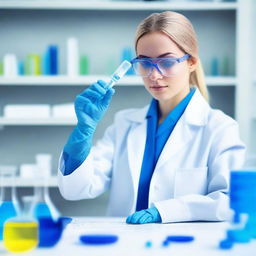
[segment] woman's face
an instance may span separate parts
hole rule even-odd
[[[194,58],[190,58],[190,59],[174,65],[176,70],[175,75],[168,77],[163,76],[155,67],[149,77],[142,77],[146,88],[151,95],[161,103],[167,103],[176,104],[180,101],[186,96],[189,91],[189,80],[190,72],[195,69],[196,60]],[[145,35],[140,38],[137,44],[137,56],[147,58],[171,57],[180,58],[186,54],[165,34],[161,32],[153,32]]]

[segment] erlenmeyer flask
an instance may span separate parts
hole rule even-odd
[[[43,186],[35,187],[36,203],[34,207],[34,217],[38,219],[43,217],[50,218],[56,220],[58,219],[60,215],[58,211],[52,202],[49,195],[49,190],[47,185]]]
[[[18,203],[16,195],[16,190],[14,182],[15,182],[15,176],[17,169],[16,167],[12,166],[1,166],[0,171],[0,191],[1,189],[0,198],[0,240],[4,239],[3,238],[3,228],[5,221],[12,217],[13,217],[17,216],[18,212]]]
[[[9,251],[14,253],[21,252],[25,252],[33,249],[37,247],[38,241],[38,224],[36,220],[32,217],[32,213],[33,205],[35,202],[35,196],[24,196],[22,199],[23,205],[22,209],[17,217],[11,218],[7,220],[4,224],[3,239],[5,248]]]
[[[56,221],[58,219],[60,215],[58,211],[52,202],[50,198],[49,191],[49,180],[51,173],[51,158],[49,155],[45,154],[38,154],[36,158],[37,161],[38,171],[35,175],[35,193],[37,200],[36,199],[37,202],[34,209],[34,216],[38,219],[44,217],[48,217],[52,218]]]
[[[60,240],[61,236],[64,226],[64,222],[65,222],[63,218],[59,218],[60,214],[50,199],[48,181],[50,172],[45,168],[43,164],[38,164],[39,169],[35,176],[36,180],[35,185],[35,190],[36,202],[33,210],[34,216],[37,220],[39,224],[39,242],[38,247],[52,247]]]

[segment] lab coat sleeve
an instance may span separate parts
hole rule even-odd
[[[239,137],[238,127],[237,123],[234,121],[221,127],[215,132],[211,142],[212,144],[209,156],[208,164],[207,195],[191,194],[185,195],[180,197],[168,200],[157,202],[153,204],[158,210],[161,216],[163,223],[189,221],[221,221],[228,220],[231,216],[232,212],[229,207],[229,198],[228,194],[229,190],[229,178],[231,170],[241,168],[244,162],[245,147]]]
[[[61,155],[59,163],[58,179],[59,189],[61,194],[65,199],[70,200],[74,200],[87,199],[94,198],[105,192],[110,186],[112,171],[112,166],[114,150],[114,124],[113,126],[108,127],[102,139],[94,146],[92,148],[89,154],[85,160],[75,171],[68,175],[64,176],[61,171],[65,168],[65,163],[62,155]]]

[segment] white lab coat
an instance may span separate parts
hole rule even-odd
[[[204,220],[209,221],[217,221],[227,219],[230,213],[228,195],[230,170],[239,168],[243,165],[245,148],[239,137],[238,126],[236,122],[222,112],[211,108],[197,89],[186,109],[176,125],[163,150],[156,165],[151,181],[149,195],[149,207],[156,206],[159,212],[163,223],[172,222]],[[67,200],[76,200],[97,197],[110,188],[110,198],[108,210],[108,216],[128,216],[135,211],[139,180],[145,146],[147,121],[145,117],[149,106],[144,108],[124,110],[117,113],[113,124],[107,129],[102,139],[92,149],[85,161],[71,175],[63,176],[60,170],[64,170],[64,161],[61,156],[58,175],[60,192]]]

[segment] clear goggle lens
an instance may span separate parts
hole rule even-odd
[[[151,62],[153,61],[143,59],[139,59],[132,64],[133,66],[133,68],[136,74],[142,76],[142,77],[146,77],[150,76],[153,70],[153,68],[155,68],[163,75],[169,77],[175,75],[177,72],[177,62],[176,60],[170,58],[166,58],[164,59],[160,59],[155,63]]]

